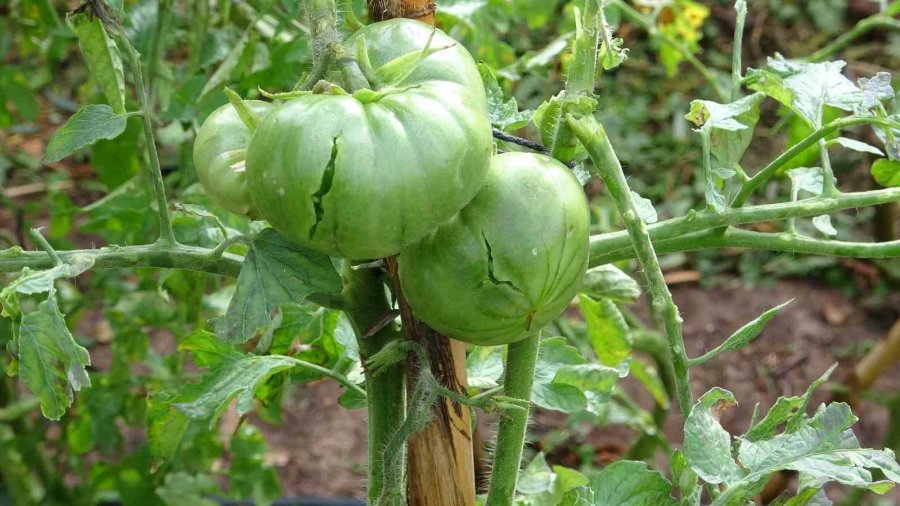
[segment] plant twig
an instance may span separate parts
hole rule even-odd
[[[143,73],[141,65],[140,56],[128,39],[120,30],[116,38],[119,46],[123,48],[131,70],[136,90],[136,94],[140,109],[145,112],[141,116],[145,139],[147,147],[150,166],[149,176],[152,183],[157,205],[157,209],[160,232],[159,242],[169,244],[177,244],[166,198],[164,181],[162,176],[153,129],[151,114],[148,103],[148,97],[145,87]]]
[[[843,194],[832,197],[816,197],[797,201],[727,209],[720,214],[712,210],[707,210],[649,225],[647,229],[655,245],[662,241],[708,230],[728,226],[793,218],[817,216],[837,211],[867,206],[871,206],[900,201],[900,187],[863,192]],[[591,236],[591,267],[614,261],[634,257],[633,248],[626,230],[610,233]]]
[[[499,425],[493,468],[486,506],[510,506],[513,502],[524,444],[529,413],[527,409],[505,409]],[[530,400],[535,368],[539,349],[540,333],[536,333],[509,345],[504,380],[504,394],[509,398],[526,402]]]
[[[155,245],[125,246],[127,247],[111,246],[95,249],[87,249],[63,251],[56,251],[64,263],[75,256],[90,256],[94,261],[92,269],[134,268],[144,267],[177,269],[203,272],[235,278],[240,272],[242,257],[226,253],[219,257],[211,256],[212,249],[177,244],[163,246]],[[24,251],[20,248],[15,247],[7,250],[0,250],[0,272],[18,272],[24,267],[35,269],[45,269],[53,266],[54,262],[47,253],[38,251]]]
[[[42,234],[40,228],[33,228],[29,231],[31,236],[37,245],[47,253],[55,265],[59,265],[63,263],[60,257]]]
[[[657,254],[663,254],[710,249],[734,248],[755,249],[784,252],[856,258],[889,258],[900,257],[900,240],[879,243],[848,242],[799,236],[786,233],[765,233],[731,228],[724,230],[709,230],[660,241],[653,241]],[[637,257],[633,250],[618,250],[608,253],[600,253],[591,257],[591,265],[602,265]]]
[[[640,218],[631,196],[631,192],[619,161],[601,124],[592,115],[579,118],[568,116],[567,121],[571,129],[587,150],[593,162],[593,170],[604,182],[622,217],[649,286],[652,310],[660,316],[664,324],[667,343],[675,374],[676,394],[683,418],[689,414],[693,403],[690,387],[686,353],[682,337],[681,318],[678,310],[666,285],[658,259],[645,224]]]

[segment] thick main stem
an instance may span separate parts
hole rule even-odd
[[[366,372],[366,384],[368,419],[368,454],[367,499],[369,504],[374,504],[382,494],[384,468],[382,457],[385,448],[403,422],[406,412],[404,371],[401,364],[383,368],[377,376]],[[357,335],[362,363],[366,364],[368,359],[390,342],[400,338],[400,332],[392,322],[372,335],[367,335],[372,327],[382,320],[392,309],[386,294],[385,287],[377,269],[353,269],[346,260],[342,274],[346,284],[344,293],[345,311]]]
[[[513,502],[524,444],[529,414],[529,409],[518,406],[503,410],[499,426],[490,487],[487,499],[486,506],[510,506]],[[521,401],[527,404],[530,400],[535,368],[539,350],[540,334],[536,333],[518,342],[509,345],[504,379],[504,396]]]
[[[631,196],[631,192],[619,161],[601,124],[591,116],[576,119],[570,115],[567,120],[574,133],[586,148],[593,162],[594,170],[606,185],[622,217],[649,285],[652,308],[662,319],[675,375],[676,394],[683,417],[687,417],[693,404],[689,381],[688,361],[683,341],[680,315],[665,282],[656,253],[645,224],[640,218]]]

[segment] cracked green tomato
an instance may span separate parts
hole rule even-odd
[[[232,212],[243,215],[254,215],[252,200],[246,183],[245,162],[246,152],[251,134],[231,104],[225,104],[214,111],[204,122],[200,128],[196,137],[193,150],[194,165],[201,185],[213,202]],[[259,101],[245,101],[251,111],[261,117],[276,107],[271,103]]]
[[[441,32],[417,21],[398,19],[367,25],[346,42],[346,47],[356,49],[373,87],[346,94],[332,87],[292,99],[264,119],[255,132],[248,151],[247,164],[249,186],[253,201],[261,216],[289,239],[323,253],[351,259],[368,259],[395,254],[453,216],[473,198],[484,181],[493,147],[484,89],[477,67],[465,48]]]
[[[517,341],[539,330],[559,315],[571,301],[581,283],[587,267],[589,248],[589,208],[582,187],[569,169],[554,159],[541,155],[521,153],[505,153],[494,157],[484,186],[469,205],[447,223],[401,253],[398,263],[402,289],[415,315],[437,330],[455,339],[478,345],[500,345]]]

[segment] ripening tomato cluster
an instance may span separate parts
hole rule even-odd
[[[588,262],[589,209],[581,186],[569,169],[552,158],[534,154],[510,153],[495,155],[485,93],[479,72],[469,52],[446,35],[414,20],[395,19],[366,26],[346,41],[346,46],[361,48],[370,72],[365,73],[373,88],[350,94],[329,86],[278,105],[260,101],[246,101],[248,108],[262,119],[252,134],[230,103],[216,110],[202,125],[195,141],[194,160],[200,182],[213,200],[230,211],[266,220],[288,238],[315,251],[354,261],[398,255],[402,288],[415,315],[449,337],[480,345],[508,344],[539,330],[563,310],[579,287]]]

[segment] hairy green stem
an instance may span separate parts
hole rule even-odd
[[[62,263],[61,259],[54,249],[49,243],[45,237],[41,234],[40,229],[32,228],[30,234],[37,245],[46,252],[54,264],[58,265]]]
[[[743,184],[740,190],[732,203],[733,208],[742,206],[753,192],[777,173],[787,163],[806,149],[832,133],[851,126],[867,124],[880,126],[888,128],[900,128],[900,123],[885,118],[875,117],[848,117],[835,120],[819,128],[776,158]]]
[[[156,146],[151,117],[152,113],[148,105],[148,97],[145,87],[143,73],[141,65],[140,56],[124,34],[120,33],[117,39],[118,44],[123,48],[131,70],[136,90],[137,99],[140,107],[144,112],[141,116],[145,139],[147,146],[150,169],[149,174],[153,187],[158,209],[157,210],[160,230],[159,243],[177,244],[168,207],[168,203],[165,192],[165,187]]]
[[[825,60],[846,47],[859,38],[871,31],[878,28],[882,28],[895,31],[900,31],[900,20],[887,15],[879,14],[864,19],[858,22],[850,31],[846,32],[829,44],[810,55],[808,59],[813,62]]]
[[[581,19],[577,19],[578,32],[572,48],[572,63],[566,84],[566,93],[571,94],[588,94],[593,91],[596,74],[597,59],[595,55],[599,41],[600,33],[598,16],[600,0],[586,0],[584,4],[584,11]]]
[[[332,370],[303,360],[295,359],[297,365],[317,372],[322,375],[331,378],[348,389],[353,391],[362,397],[366,397],[366,391],[357,385],[350,381],[347,377]]]
[[[384,368],[377,374],[366,373],[366,383],[368,419],[368,455],[367,498],[369,504],[374,504],[382,494],[384,471],[383,454],[389,443],[404,422],[406,411],[405,378],[402,362]],[[367,364],[368,359],[389,343],[401,338],[399,329],[393,324],[387,325],[372,335],[367,335],[372,326],[383,319],[392,309],[385,290],[385,286],[376,269],[354,269],[345,260],[342,274],[345,281],[344,297],[346,305],[345,311],[356,333],[363,365]]]
[[[610,143],[603,126],[591,115],[577,119],[569,115],[567,122],[572,130],[587,150],[593,162],[593,170],[604,182],[622,217],[649,286],[651,305],[654,311],[663,321],[669,351],[675,373],[676,395],[683,417],[687,417],[693,404],[690,388],[686,353],[683,341],[680,315],[666,284],[658,259],[645,224],[640,218],[631,196],[631,192],[619,161]]]
[[[517,406],[504,410],[499,424],[493,468],[486,506],[508,506],[513,504],[516,486],[525,439],[529,414],[529,410]],[[539,350],[540,336],[538,332],[508,346],[508,350],[504,381],[504,396],[525,402],[530,402],[534,373]]]
[[[811,217],[830,213],[836,211],[900,201],[900,188],[888,188],[864,192],[841,194],[831,197],[816,197],[798,201],[727,209],[720,214],[712,210],[707,210],[653,224],[647,227],[652,241],[657,245],[661,241],[720,227],[801,217]],[[602,265],[610,262],[610,258],[624,259],[635,257],[627,230],[591,236],[591,266]]]

